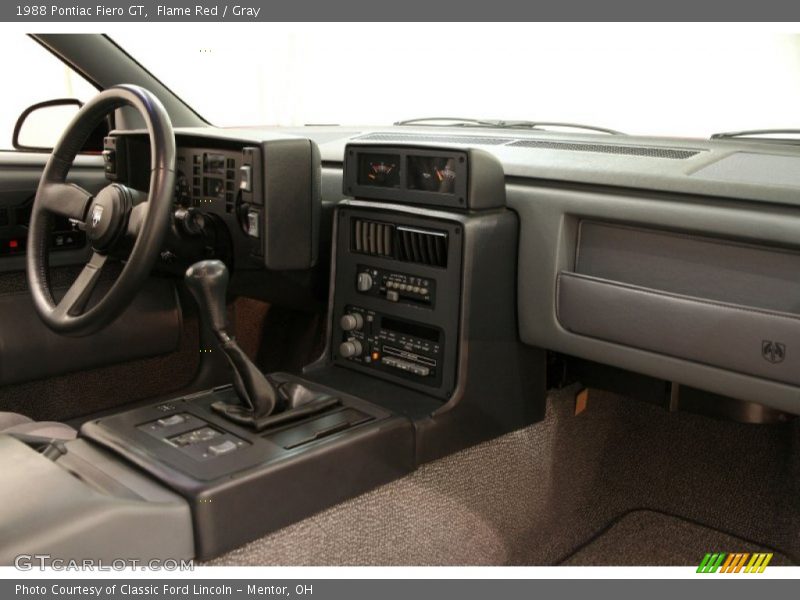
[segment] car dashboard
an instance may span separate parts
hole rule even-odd
[[[657,382],[672,410],[699,392],[786,414],[799,414],[800,272],[800,217],[791,171],[800,154],[786,146],[725,141],[654,140],[556,134],[393,129],[368,131],[318,127],[294,131],[178,129],[173,225],[156,270],[175,279],[198,259],[221,259],[236,279],[247,276],[249,293],[277,304],[298,305],[298,293],[316,297],[324,316],[323,339],[317,358],[296,372],[269,373],[273,385],[284,391],[285,411],[260,422],[229,418],[241,396],[236,382],[91,418],[83,423],[74,454],[102,452],[97,468],[117,471],[119,459],[150,476],[171,497],[163,509],[144,501],[146,513],[130,513],[122,525],[131,529],[144,517],[168,518],[167,509],[192,520],[173,541],[190,546],[195,557],[206,560],[350,497],[409,473],[420,465],[544,419],[547,390],[560,384],[553,364],[579,360]],[[106,141],[105,178],[146,190],[150,150],[143,132],[113,132]],[[286,293],[274,274],[293,275],[293,293]],[[72,499],[76,511],[87,510],[82,491]],[[173,289],[170,314],[178,320]],[[745,417],[758,421],[757,411],[745,410]],[[115,497],[101,510],[116,511]],[[327,284],[316,288],[312,273]],[[308,405],[291,405],[300,396]]]
[[[164,252],[162,268],[171,266],[177,273],[205,253],[221,258],[239,269],[265,268],[275,270],[308,269],[315,264],[318,250],[319,196],[319,157],[316,145],[306,139],[280,136],[254,141],[187,136],[178,134],[176,141],[176,181],[173,205],[174,231]],[[146,192],[149,182],[150,146],[146,135],[134,133],[121,135],[112,134],[105,139],[104,161],[106,178]]]
[[[335,324],[345,311],[364,311],[356,282],[353,297],[338,299],[351,284],[336,277],[379,280],[366,296],[399,297],[398,307],[411,306],[417,315],[448,301],[425,266],[409,270],[408,259],[392,265],[379,255],[389,248],[359,248],[343,263],[341,247],[375,235],[399,239],[398,252],[432,244],[429,259],[434,261],[437,241],[456,238],[446,227],[428,228],[368,214],[333,223],[333,211],[340,204],[344,215],[353,199],[388,205],[407,220],[407,206],[458,214],[477,210],[463,204],[468,175],[463,172],[467,152],[491,154],[502,171],[508,206],[519,219],[519,241],[515,258],[516,311],[519,339],[527,345],[639,373],[690,389],[698,389],[798,413],[792,317],[798,314],[796,273],[796,208],[800,152],[793,146],[762,141],[673,139],[504,130],[409,127],[306,127],[215,130],[211,136],[202,129],[179,130],[177,209],[210,213],[227,225],[237,266],[279,268],[287,263],[270,260],[269,240],[287,227],[275,227],[260,239],[252,234],[269,226],[272,201],[258,205],[242,186],[245,171],[258,187],[259,170],[247,152],[259,151],[260,138],[302,136],[318,147],[321,161],[321,200],[292,231],[315,231],[303,242],[304,256],[320,245],[325,263],[331,250],[332,324],[337,344],[349,341]],[[425,335],[441,353],[446,349],[435,342],[454,327],[438,324]],[[390,369],[398,378],[413,380],[412,370],[425,370],[396,356],[405,373]],[[344,362],[358,369],[376,370],[369,355]],[[365,260],[371,251],[380,268]],[[267,174],[275,170],[255,159]]]

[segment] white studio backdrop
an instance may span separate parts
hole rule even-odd
[[[636,134],[705,137],[716,131],[777,127],[800,127],[800,33],[800,26],[778,29],[755,26],[612,24],[461,24],[455,23],[295,24],[263,23],[171,26],[164,24],[137,25],[110,24],[102,29],[215,126],[332,124],[385,125],[406,118],[433,116],[569,121],[609,127]],[[2,61],[3,92],[0,96],[0,149],[9,148],[12,127],[21,111],[32,103],[57,97],[89,98],[96,91],[21,32],[10,30],[0,37],[0,52],[15,59]]]
[[[705,137],[713,132],[733,129],[800,126],[800,36],[792,33],[707,27],[629,25],[467,24],[380,24],[264,25],[224,27],[203,36],[187,25],[168,36],[153,38],[123,31],[112,36],[214,124],[225,126],[264,124],[294,126],[308,124],[387,124],[412,117],[441,116],[569,121],[600,125],[632,133]]]

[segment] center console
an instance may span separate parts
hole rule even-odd
[[[483,151],[409,146],[349,145],[345,153],[343,184],[347,197],[334,210],[327,338],[322,356],[299,373],[261,374],[226,331],[224,301],[227,276],[224,266],[198,263],[190,268],[185,279],[231,367],[233,384],[84,423],[81,436],[124,458],[186,501],[191,511],[196,558],[210,558],[338,502],[410,472],[420,464],[541,419],[544,409],[544,353],[519,343],[516,313],[518,218],[505,205],[505,180],[499,161]]]
[[[81,434],[119,454],[185,498],[192,512],[196,558],[208,559],[343,500],[409,473],[414,465],[413,432],[410,421],[359,398],[311,384],[312,393],[333,395],[337,402],[322,412],[260,432],[230,422],[210,407],[216,402],[236,402],[236,392],[229,386],[129,411],[85,424]],[[271,376],[276,385],[297,382],[296,378],[283,374]]]

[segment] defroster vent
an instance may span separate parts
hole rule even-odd
[[[446,232],[411,227],[361,219],[353,219],[352,230],[353,234],[352,247],[355,252],[413,263],[445,268],[447,264],[448,252],[448,236]]]

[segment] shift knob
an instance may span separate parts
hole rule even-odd
[[[193,264],[187,269],[184,280],[200,309],[207,318],[210,326],[217,335],[226,330],[227,326],[226,297],[229,275],[227,267],[220,260],[205,260]]]

